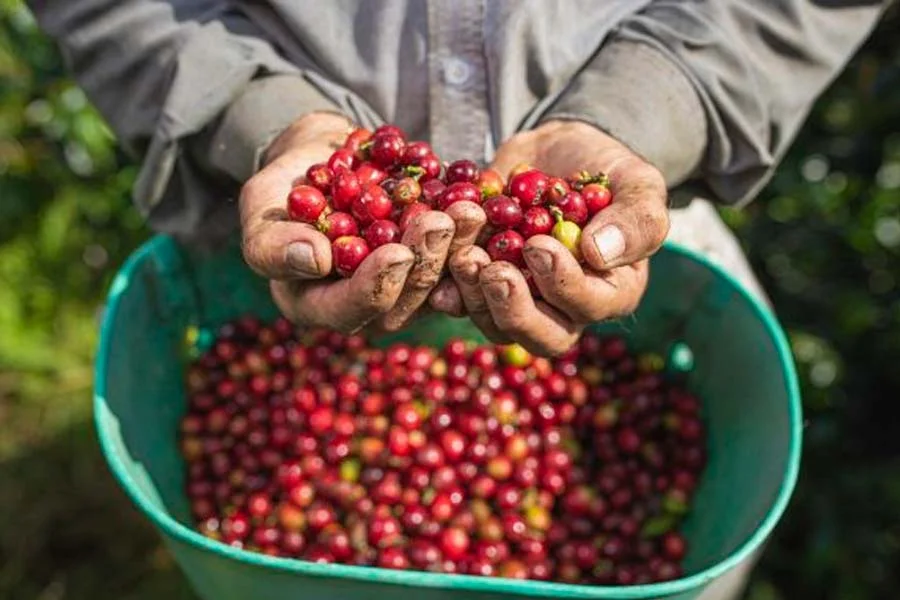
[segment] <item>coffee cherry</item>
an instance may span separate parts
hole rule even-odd
[[[537,170],[533,169],[512,176],[508,185],[508,192],[510,196],[518,200],[523,209],[526,209],[540,204],[544,193],[548,187],[549,179],[545,174]]]
[[[339,149],[333,153],[327,162],[327,166],[336,176],[338,172],[346,170],[353,170],[356,164],[357,160],[353,152],[348,149]]]
[[[305,177],[306,183],[314,187],[323,193],[329,193],[334,175],[331,169],[324,163],[315,163],[307,169]]]
[[[553,227],[552,236],[570,251],[577,260],[581,261],[582,255],[580,246],[581,238],[581,228],[576,224],[570,221],[561,220]]]
[[[349,212],[354,203],[359,197],[362,191],[362,186],[356,174],[349,170],[343,170],[336,173],[334,176],[331,189],[331,198],[333,207],[336,211]]]
[[[332,251],[333,259],[336,271],[341,275],[345,277],[351,276],[371,251],[370,250],[365,240],[356,236],[343,236],[336,239],[332,244]]]
[[[333,241],[340,237],[347,236],[357,236],[359,232],[355,219],[349,214],[342,212],[333,212],[318,218],[317,227],[329,240]]]
[[[492,236],[486,245],[486,250],[491,259],[495,261],[506,261],[518,266],[524,266],[524,261],[522,253],[524,246],[524,239],[520,234],[512,230],[508,230]]]
[[[482,194],[483,198],[491,198],[502,194],[505,186],[505,183],[501,174],[492,169],[485,169],[480,174],[475,182]]]
[[[372,139],[369,154],[371,161],[376,165],[383,168],[388,168],[400,161],[405,149],[405,142],[403,137],[399,134],[395,132],[385,132],[379,133],[376,129],[376,132]]]
[[[404,209],[400,217],[399,226],[401,234],[405,232],[413,221],[421,214],[432,210],[426,205],[421,202],[417,202],[412,204],[411,204]]]
[[[666,558],[673,561],[679,561],[683,559],[686,554],[687,545],[683,537],[677,533],[673,532],[669,532],[664,535],[661,541],[662,550]]]
[[[351,151],[351,152],[358,153],[363,145],[370,140],[372,136],[372,132],[364,128],[356,128],[348,135],[344,143],[344,148]]]
[[[454,527],[443,530],[440,539],[440,548],[444,556],[452,560],[460,560],[465,556],[470,544],[470,539],[468,535],[464,530]]]
[[[483,207],[489,224],[502,229],[514,229],[523,221],[523,211],[517,202],[506,196],[501,195],[497,195],[486,200]]]
[[[363,188],[369,185],[381,185],[388,177],[387,173],[374,164],[373,163],[365,162],[358,166],[355,170],[355,174],[360,183]]]
[[[403,165],[416,165],[423,158],[434,155],[432,148],[427,142],[417,141],[407,143],[401,161]]]
[[[612,195],[608,186],[596,183],[592,183],[585,186],[581,189],[581,193],[585,202],[589,214],[592,215],[607,207],[612,201]]]
[[[554,227],[554,220],[551,214],[546,208],[540,207],[534,207],[525,211],[522,222],[518,229],[524,238],[528,239],[536,235],[549,235]]]
[[[366,229],[365,238],[369,248],[373,250],[383,245],[391,243],[399,242],[401,234],[400,229],[393,221],[381,219],[373,222]]]
[[[454,203],[462,201],[466,201],[473,202],[477,204],[481,204],[481,195],[479,190],[473,183],[465,182],[457,182],[449,185],[443,192],[438,200],[438,206],[441,210],[445,210]]]
[[[550,177],[542,199],[547,204],[552,205],[556,205],[565,195],[571,191],[571,187],[569,185],[564,179],[557,177]]]
[[[421,186],[422,192],[421,201],[431,207],[437,206],[440,198],[447,186],[441,181],[437,179],[433,179],[425,182]]]
[[[420,169],[419,181],[423,183],[440,177],[442,167],[440,159],[435,154],[430,154],[418,159],[414,165]]]
[[[470,160],[458,160],[448,165],[446,171],[445,177],[448,184],[453,184],[458,182],[465,183],[475,183],[478,179],[480,174],[477,164]]]
[[[357,219],[360,224],[368,225],[374,221],[388,218],[391,212],[392,206],[391,199],[380,186],[372,184],[363,189],[359,197],[354,202],[352,206],[352,214]]]
[[[310,185],[300,185],[293,188],[288,197],[288,215],[292,220],[310,223],[315,223],[318,218],[326,208],[327,202],[322,192]]]
[[[579,192],[572,191],[564,195],[556,204],[562,213],[563,219],[573,222],[578,226],[582,226],[587,222],[588,216],[588,209],[583,196]]]
[[[417,180],[411,177],[406,177],[397,182],[392,194],[394,202],[401,205],[409,205],[419,200],[422,194],[422,190]]]

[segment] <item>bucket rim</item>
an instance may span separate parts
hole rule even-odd
[[[114,449],[116,445],[103,419],[111,412],[106,404],[107,382],[113,326],[121,297],[127,289],[129,281],[146,259],[165,247],[178,244],[171,236],[160,234],[151,238],[131,254],[114,278],[109,290],[101,324],[99,345],[95,360],[94,421],[102,452],[114,476],[134,504],[164,535],[183,544],[252,566],[276,570],[280,572],[320,578],[332,578],[401,586],[529,596],[571,598],[593,598],[607,600],[638,600],[655,597],[664,597],[702,588],[744,561],[765,542],[787,509],[799,475],[802,442],[802,415],[798,377],[787,337],[772,310],[733,276],[706,257],[680,244],[667,240],[660,251],[673,253],[697,262],[728,283],[745,301],[762,324],[776,350],[788,403],[790,425],[787,463],[776,499],[752,534],[723,560],[690,575],[671,581],[623,587],[582,585],[413,571],[402,571],[352,565],[311,563],[295,559],[273,557],[240,549],[206,538],[159,508],[143,493]]]

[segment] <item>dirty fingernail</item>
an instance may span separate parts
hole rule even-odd
[[[386,270],[395,275],[404,274],[408,272],[413,263],[412,259],[407,260],[402,260],[389,265]]]
[[[553,258],[549,252],[539,249],[528,249],[526,253],[527,262],[532,271],[540,275],[548,275],[553,269]]]
[[[624,254],[626,242],[625,238],[621,230],[616,225],[609,225],[604,227],[594,234],[593,239],[594,243],[604,262],[607,263],[614,261]]]
[[[293,269],[304,275],[311,276],[320,276],[320,270],[315,258],[314,252],[312,247],[309,243],[303,242],[295,242],[288,246],[286,252],[286,263]]]
[[[428,251],[434,253],[442,251],[452,235],[452,232],[448,230],[444,229],[440,230],[431,231],[425,234],[425,244]]]
[[[503,280],[489,283],[485,287],[485,291],[486,295],[496,302],[502,302],[508,299],[510,295],[510,284],[506,281]]]

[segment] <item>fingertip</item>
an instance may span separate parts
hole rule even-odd
[[[481,270],[480,280],[487,300],[495,319],[500,318],[500,313],[512,309],[524,301],[533,303],[528,286],[520,269],[511,263],[501,261],[489,264]]]
[[[610,268],[623,258],[627,249],[627,241],[623,228],[614,223],[593,223],[584,230],[581,241],[582,254],[588,265],[597,270],[604,270]]]
[[[408,228],[407,232],[413,231],[418,232],[445,231],[452,235],[455,230],[455,222],[448,214],[441,211],[431,210],[420,214],[415,217]]]
[[[524,277],[519,268],[509,262],[501,261],[493,262],[481,269],[480,280],[483,285],[489,285],[501,282],[515,283],[518,279],[524,282]]]
[[[378,248],[367,257],[350,279],[350,295],[359,299],[355,312],[368,314],[357,315],[357,319],[366,322],[372,318],[391,309],[401,294],[408,276],[415,262],[415,258],[411,250],[401,244],[388,244]]]
[[[332,271],[332,257],[331,244],[326,236],[308,226],[291,242],[285,248],[285,265],[300,278],[317,278],[327,276]]]
[[[483,208],[474,202],[466,201],[461,201],[451,205],[446,209],[446,213],[456,224],[458,230],[464,226],[468,229],[476,228],[479,229],[487,222],[487,218]]]
[[[490,258],[484,249],[476,246],[467,246],[452,254],[449,261],[449,267],[452,275],[463,282],[470,285],[478,285],[480,273],[482,268],[491,263]]]
[[[287,221],[271,221],[249,230],[245,230],[242,245],[243,256],[247,264],[256,272],[271,279],[314,279],[323,277],[331,273],[332,261],[330,243],[326,237],[307,224]]]
[[[566,249],[554,238],[547,235],[536,235],[526,240],[524,251],[526,253],[533,249],[540,249],[550,251],[554,251],[559,248]]]
[[[455,232],[455,224],[452,218],[445,213],[438,211],[428,211],[416,216],[407,228],[402,237],[402,242],[406,245],[414,247],[420,247],[425,251],[436,254],[446,253]]]
[[[415,261],[415,255],[411,249],[404,244],[396,243],[386,244],[377,248],[368,255],[360,265],[353,277],[357,277],[357,274],[362,273],[367,276],[376,274],[381,271],[386,270],[409,270]]]
[[[455,227],[455,223],[452,217],[447,212],[431,210],[421,214],[420,216],[421,222],[427,229],[440,229],[453,228]]]

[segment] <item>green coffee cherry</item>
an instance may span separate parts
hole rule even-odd
[[[560,220],[552,229],[552,236],[568,249],[578,261],[582,261],[582,255],[580,245],[582,232],[580,227],[575,223],[570,221]]]

